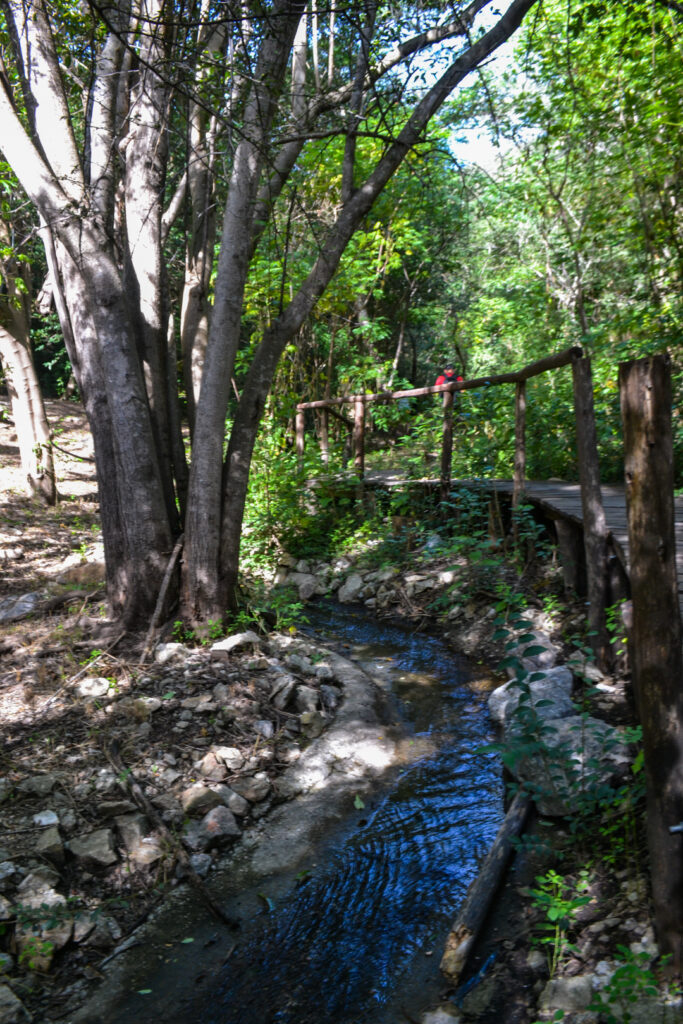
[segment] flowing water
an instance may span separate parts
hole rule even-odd
[[[366,619],[362,611],[331,605],[308,613],[317,638],[358,661],[394,698],[409,732],[408,746],[415,754],[375,796],[356,798],[356,816],[320,865],[304,878],[289,896],[256,921],[214,982],[192,1019],[199,1024],[385,1024],[412,1019],[439,991],[438,965],[445,936],[482,857],[494,837],[503,814],[501,771],[497,758],[480,750],[492,737],[485,696],[476,692],[468,665],[437,639]]]

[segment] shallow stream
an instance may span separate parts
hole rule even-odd
[[[274,904],[264,899],[264,913],[244,929],[234,953],[210,983],[191,1018],[197,1024],[386,1024],[418,1018],[444,987],[437,971],[445,936],[480,861],[492,841],[503,814],[501,770],[496,758],[479,750],[492,738],[485,693],[478,692],[473,669],[435,638],[365,618],[364,610],[328,605],[307,612],[315,640],[332,645],[346,657],[357,661],[395,700],[408,733],[406,762],[376,794],[357,796],[352,816],[318,865],[303,877],[288,895]]]

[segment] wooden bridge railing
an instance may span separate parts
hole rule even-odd
[[[453,439],[453,399],[455,393],[484,387],[515,383],[516,388],[514,482],[515,506],[519,501],[523,489],[526,467],[525,423],[526,417],[526,381],[543,373],[580,361],[584,353],[578,345],[561,352],[544,358],[515,371],[440,385],[404,390],[352,395],[309,402],[299,403],[296,408],[296,451],[302,464],[305,440],[304,429],[304,414],[307,409],[322,409],[336,412],[336,407],[346,404],[353,405],[354,415],[352,424],[345,418],[345,423],[352,429],[354,468],[357,475],[362,479],[364,475],[365,453],[365,408],[369,404],[437,394],[443,394],[444,422],[442,436],[441,467],[440,477],[443,490],[447,490],[450,483]]]
[[[309,409],[327,410],[339,417],[338,406],[353,404],[354,414],[352,422],[343,417],[347,426],[352,429],[354,464],[356,474],[362,479],[364,475],[365,449],[365,409],[368,404],[442,393],[444,413],[440,473],[442,494],[446,496],[450,488],[453,438],[453,397],[455,393],[490,386],[515,384],[515,435],[513,507],[517,507],[522,498],[526,476],[526,381],[541,374],[568,365],[572,366],[579,474],[581,489],[587,569],[589,620],[596,657],[600,663],[606,663],[609,643],[605,620],[607,576],[607,544],[608,534],[601,494],[590,359],[584,356],[581,347],[575,346],[532,363],[518,370],[440,385],[405,390],[353,395],[300,403],[296,407],[296,449],[301,467],[303,463],[305,411]]]

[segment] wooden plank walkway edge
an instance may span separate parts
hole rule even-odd
[[[582,528],[583,522],[580,484],[552,480],[548,481],[527,481],[524,486],[524,492],[527,498],[540,507],[552,519],[562,518]],[[624,486],[610,484],[601,487],[606,520],[616,554],[627,574],[629,567],[629,551],[625,491]],[[366,473],[365,482],[371,485],[393,487],[412,484],[439,487],[439,478],[410,479],[388,470],[374,470]],[[683,616],[683,497],[675,497],[674,503],[676,550],[676,566],[678,586],[679,606]],[[472,479],[451,481],[451,488],[464,487],[513,495],[513,480]]]

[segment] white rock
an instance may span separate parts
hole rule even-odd
[[[568,663],[574,674],[591,682],[598,683],[602,682],[605,677],[601,670],[593,663],[589,661],[584,653],[580,651],[574,651],[570,657]]]
[[[318,691],[311,687],[301,685],[297,687],[295,695],[295,706],[298,712],[307,712],[316,710],[318,702]]]
[[[200,784],[196,784],[183,791],[180,795],[180,799],[183,810],[186,814],[203,814],[214,807],[222,803],[219,793],[208,787]]]
[[[247,630],[245,632],[234,634],[219,641],[213,644],[211,648],[211,652],[218,652],[231,653],[242,649],[249,646],[260,646],[262,641],[260,637],[253,631]]]
[[[93,869],[99,869],[107,867],[117,862],[117,855],[114,848],[113,835],[111,829],[99,829],[87,834],[75,837],[68,843],[68,847],[73,855],[86,867]]]
[[[248,800],[241,796],[228,786],[224,785],[216,786],[216,792],[220,795],[223,805],[227,807],[236,817],[244,817],[249,811],[250,806]]]
[[[16,597],[8,597],[0,600],[0,624],[15,621],[33,613],[44,598],[43,594],[38,592],[34,592]]]
[[[454,1007],[441,1007],[429,1011],[421,1017],[420,1024],[460,1024],[462,1018],[460,1014],[456,1011]]]
[[[156,648],[154,657],[156,662],[160,664],[167,664],[173,662],[183,663],[189,657],[192,652],[184,644],[173,642],[159,644]]]
[[[59,819],[57,813],[49,808],[33,815],[33,821],[35,825],[43,827],[57,825],[59,824]]]
[[[314,674],[318,680],[329,680],[334,678],[334,674],[331,668],[325,664],[316,664],[314,668]]]
[[[518,641],[509,647],[506,646],[507,656],[519,659],[523,668],[528,671],[533,671],[552,668],[556,663],[559,650],[551,641],[547,635],[537,630],[529,630],[521,635],[529,638],[522,641]],[[508,668],[508,674],[512,676],[515,672],[514,668]],[[531,650],[537,651],[532,655]],[[539,652],[537,648],[543,648]]]
[[[309,600],[318,590],[319,580],[312,574],[299,572],[289,573],[287,580],[287,584],[297,587],[299,598],[302,600]]]
[[[359,574],[355,573],[348,577],[347,581],[338,589],[337,598],[340,603],[350,603],[355,601],[359,598],[364,585],[363,579]]]
[[[291,653],[285,659],[286,665],[291,668],[304,674],[311,675],[314,671],[313,665],[309,658],[296,653]]]
[[[251,803],[257,803],[262,801],[269,795],[271,788],[270,783],[267,777],[263,773],[259,773],[254,776],[243,776],[234,780],[231,784],[231,788],[240,796]]]
[[[237,748],[226,746],[215,746],[212,750],[216,757],[225,763],[226,767],[232,770],[237,770],[244,764],[244,758],[241,752]]]
[[[539,1005],[541,1009],[551,1010],[558,1009],[568,1011],[580,1011],[586,1009],[592,1000],[593,990],[590,976],[577,975],[573,977],[552,979],[548,982],[540,996]]]
[[[35,851],[41,858],[45,858],[57,865],[62,865],[64,862],[64,848],[59,830],[56,825],[44,829],[39,836],[35,846]]]
[[[199,829],[205,841],[204,849],[208,850],[215,846],[221,846],[226,839],[239,836],[241,832],[233,814],[227,806],[221,804],[210,811],[205,815],[200,824]]]

